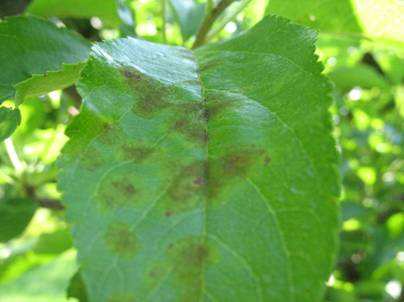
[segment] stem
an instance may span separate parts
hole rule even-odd
[[[20,173],[23,169],[24,165],[23,164],[20,160],[16,151],[12,140],[11,137],[10,137],[4,140],[4,142],[6,147],[6,151],[11,162],[13,166],[17,173]]]
[[[41,207],[46,208],[53,210],[59,211],[65,209],[63,205],[64,204],[61,204],[59,200],[46,198],[40,198],[36,195],[36,191],[34,187],[29,185],[25,185],[24,188],[26,195],[35,202]]]
[[[217,5],[217,6],[212,9],[205,17],[199,29],[194,43],[192,47],[192,49],[194,49],[204,44],[206,39],[206,37],[213,25],[213,24],[216,20],[227,7],[235,1],[236,0],[221,0]]]
[[[223,20],[223,21],[217,28],[213,29],[211,33],[207,36],[206,41],[209,41],[221,32],[227,24],[235,19],[240,12],[251,2],[251,0],[247,0],[238,5],[238,6],[234,11],[233,13]]]
[[[162,12],[162,34],[163,42],[165,43],[167,42],[166,29],[166,0],[161,0]]]

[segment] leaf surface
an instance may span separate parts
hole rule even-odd
[[[77,79],[83,66],[83,62],[87,59],[89,51],[89,43],[78,35],[65,29],[58,28],[53,24],[44,20],[33,17],[12,17],[0,22],[0,74],[0,102],[13,97],[17,94],[20,102],[28,95],[42,94],[54,90],[63,88],[74,83]]]
[[[192,52],[183,48],[166,46],[129,38],[96,45],[78,85],[84,100],[81,113],[67,130],[70,140],[64,149],[60,164],[59,186],[63,193],[69,221],[73,224],[73,236],[78,250],[82,276],[87,288],[89,301],[275,301],[319,302],[334,259],[337,234],[337,213],[335,201],[338,194],[335,145],[330,133],[328,82],[320,75],[322,68],[313,55],[315,33],[280,18],[268,17],[246,33],[220,44],[214,44]]]

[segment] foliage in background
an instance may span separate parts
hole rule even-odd
[[[307,1],[260,0],[236,1],[218,17],[217,21],[205,37],[205,41],[217,41],[242,32],[260,20],[265,13],[277,14],[314,28],[320,32],[317,52],[325,67],[325,72],[334,83],[334,99],[333,116],[342,156],[340,169],[343,177],[343,183],[340,252],[336,268],[329,281],[325,300],[331,302],[370,301],[379,302],[403,300],[404,295],[401,289],[404,279],[404,216],[403,212],[404,162],[403,152],[404,140],[404,38],[403,3],[397,0]],[[0,247],[0,301],[65,301],[64,295],[70,278],[76,270],[70,236],[64,221],[64,212],[59,203],[60,195],[56,188],[56,168],[55,161],[67,139],[64,134],[65,127],[77,113],[81,101],[76,91],[71,87],[45,95],[28,96],[20,107],[21,122],[14,134],[0,148],[0,231],[2,235]],[[203,16],[217,2],[192,0],[174,1],[60,1],[33,0],[28,5],[26,1],[6,1],[0,5],[0,16],[21,13],[25,8],[29,13],[47,17],[58,26],[64,25],[93,41],[106,40],[130,35],[139,36],[150,41],[192,46]],[[1,108],[0,114],[14,121],[11,125],[18,125],[19,119],[13,112],[14,102],[6,101]],[[13,85],[39,72],[28,68],[26,73],[17,77]],[[6,128],[0,121],[0,136],[5,138],[11,132],[8,122]],[[79,282],[69,292],[72,296],[83,295]],[[10,85],[0,82],[0,92],[6,91],[8,97],[12,96]],[[37,280],[45,278],[46,287],[38,289]],[[64,88],[72,82],[66,81],[56,88]],[[7,58],[2,58],[0,64],[7,63]],[[0,48],[8,46],[2,41]],[[12,229],[8,221],[14,221]]]

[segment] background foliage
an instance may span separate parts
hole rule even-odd
[[[402,301],[404,297],[401,287],[404,280],[404,202],[404,159],[403,155],[404,135],[404,3],[398,0],[356,0],[326,1],[236,0],[219,18],[207,37],[212,41],[224,39],[251,27],[267,13],[281,15],[320,31],[317,52],[325,67],[324,71],[333,82],[335,134],[342,154],[340,168],[343,179],[343,192],[341,198],[341,241],[338,262],[329,282],[325,301]],[[21,118],[6,107],[13,107],[12,100],[5,102],[0,112],[1,117],[8,115],[19,125],[11,138],[2,143],[0,152],[0,301],[66,301],[65,292],[76,269],[75,256],[56,185],[57,170],[55,162],[66,140],[64,129],[73,116],[77,115],[81,100],[75,90],[70,87],[39,97],[27,97],[20,107]],[[153,1],[95,0],[67,1],[51,0],[15,1],[8,0],[0,2],[0,17],[27,12],[47,18],[59,26],[65,26],[76,31],[91,41],[106,40],[130,35],[141,37],[150,41],[191,46],[204,15],[216,2],[189,0]],[[81,295],[79,277],[75,276],[68,291],[71,296]],[[4,129],[0,121],[0,136],[7,136],[11,129]]]

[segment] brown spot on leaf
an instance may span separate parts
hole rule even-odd
[[[101,206],[111,209],[117,208],[125,206],[133,206],[138,199],[140,193],[137,187],[133,182],[133,175],[129,172],[123,172],[111,173],[102,181],[99,187],[96,197]]]
[[[217,252],[205,242],[204,238],[189,237],[173,244],[167,251],[168,256],[173,265],[173,271],[178,281],[178,286],[182,289],[181,298],[179,301],[194,301],[195,297],[199,297],[203,288],[203,275],[206,266],[213,263],[217,256]]]
[[[127,143],[123,145],[120,148],[119,152],[123,160],[130,160],[135,162],[136,163],[140,163],[142,162],[152,155],[155,150],[153,148],[139,145],[140,144],[132,143]]]
[[[169,202],[167,206],[168,207],[168,211],[173,213],[191,208],[198,202],[198,198],[203,197],[206,187],[206,164],[203,162],[197,162],[184,167],[183,167],[179,173],[175,176],[171,184],[168,189]]]
[[[81,154],[80,159],[80,164],[86,169],[90,171],[93,171],[101,166],[104,162],[102,158],[101,152],[94,146],[91,145]]]
[[[231,151],[215,160],[210,161],[208,172],[208,179],[209,183],[208,194],[209,198],[215,198],[221,191],[224,187],[232,183],[233,180],[239,177],[247,177],[254,166],[258,165],[258,167],[269,164],[270,158],[265,150],[253,147],[237,151]]]
[[[105,234],[104,239],[107,245],[111,252],[125,258],[132,258],[136,253],[139,248],[138,240],[136,234],[131,230],[129,225],[124,223],[111,224]]]
[[[269,155],[265,155],[264,158],[264,165],[267,166],[269,165],[271,161],[271,157]]]
[[[170,89],[168,86],[164,85],[157,81],[150,78],[136,70],[135,69],[131,70],[123,70],[123,74],[128,81],[130,86],[132,87],[136,96],[136,100],[132,108],[132,112],[142,117],[147,118],[151,118],[155,114],[159,112],[170,105],[168,99],[170,93]]]
[[[173,125],[173,129],[183,135],[188,139],[200,143],[206,143],[208,139],[207,127],[206,112],[203,103],[197,102],[189,102],[184,104],[178,105],[177,112],[179,113],[175,116],[180,116],[180,118],[175,121]]]

